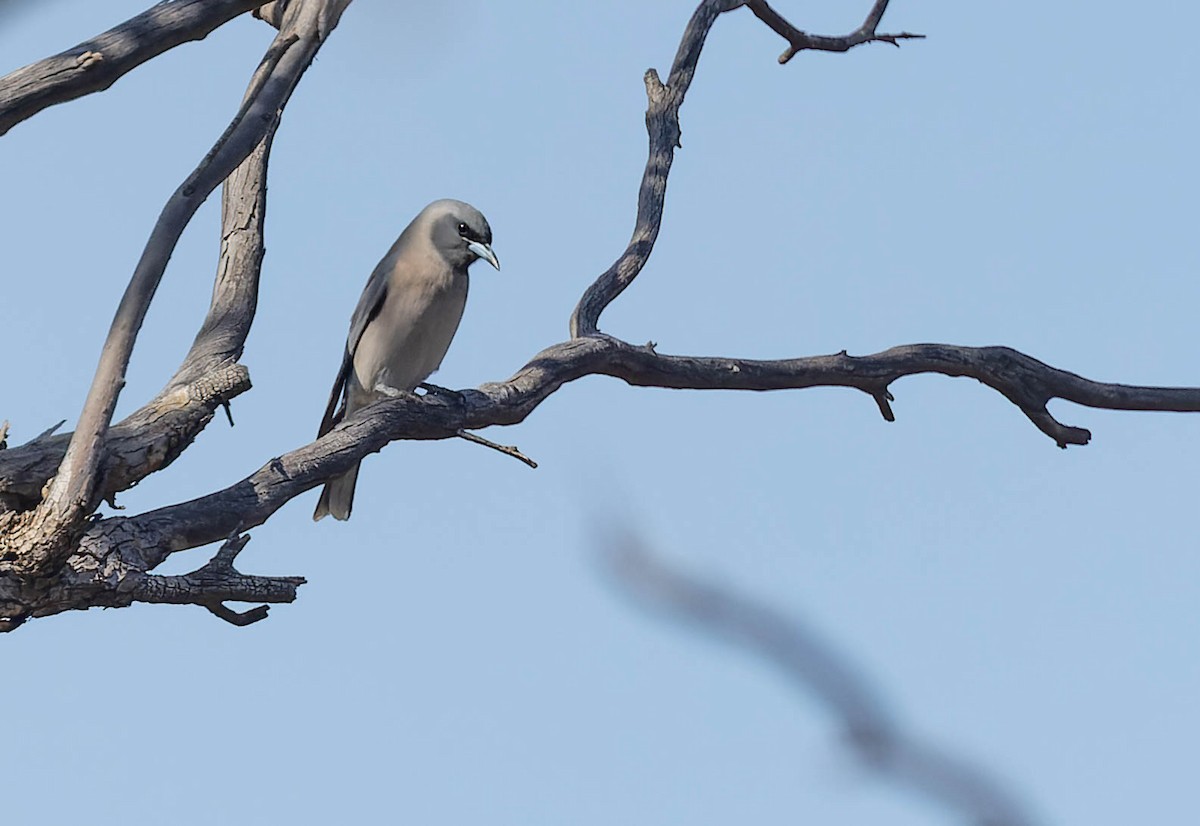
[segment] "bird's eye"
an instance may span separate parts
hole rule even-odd
[[[469,227],[464,223],[458,223],[458,231],[461,236],[467,237],[469,233]]]

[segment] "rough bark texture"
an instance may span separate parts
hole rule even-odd
[[[0,79],[0,135],[45,108],[108,88],[124,74],[156,56],[182,43],[201,39],[234,17],[263,5],[265,0],[177,0],[169,3],[161,3],[112,29],[61,53],[29,65]]]
[[[31,617],[97,606],[124,606],[138,601],[199,604],[225,620],[242,625],[265,617],[265,607],[239,614],[223,606],[224,601],[284,602],[294,600],[301,578],[243,576],[232,565],[247,537],[240,532],[264,523],[287,501],[335,476],[395,439],[451,439],[472,430],[520,422],[560,387],[585,375],[611,375],[632,385],[694,389],[776,390],[828,386],[853,388],[871,396],[886,420],[893,420],[891,384],[904,376],[929,373],[973,378],[1002,394],[1060,447],[1087,444],[1089,431],[1054,420],[1045,405],[1055,398],[1104,409],[1199,411],[1200,389],[1139,387],[1093,382],[1006,347],[964,347],[946,344],[910,344],[867,356],[832,354],[770,361],[658,354],[653,345],[635,346],[599,331],[603,310],[635,281],[653,251],[663,214],[668,177],[680,136],[679,116],[706,39],[719,16],[745,6],[789,44],[781,62],[805,48],[841,52],[870,42],[898,43],[920,35],[877,33],[888,0],[875,0],[861,27],[843,37],[811,35],[797,29],[762,0],[703,0],[690,19],[665,82],[653,68],[646,73],[648,152],[631,240],[612,265],[588,287],[571,316],[571,337],[535,355],[510,378],[453,395],[434,393],[382,401],[364,409],[318,440],[271,459],[252,475],[220,491],[137,515],[94,519],[95,506],[175,461],[228,400],[250,388],[249,373],[237,362],[254,318],[262,259],[267,160],[280,113],[308,64],[348,4],[348,0],[281,0],[262,8],[262,17],[279,29],[231,126],[163,209],[119,309],[76,432],[0,451],[0,630],[10,630]],[[119,424],[109,423],[138,330],[179,235],[199,204],[224,179],[222,248],[210,311],[182,365],[156,397]],[[159,5],[80,49],[133,27],[137,48],[106,52],[107,68],[127,69],[184,39],[201,37],[225,19],[263,3],[192,2]],[[14,123],[50,104],[102,88],[91,75],[73,69],[51,90],[31,98],[29,79],[49,70],[44,60],[0,80],[0,115]],[[174,552],[223,541],[213,560],[187,576],[163,577],[151,572]]]

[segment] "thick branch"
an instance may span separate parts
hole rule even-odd
[[[59,54],[21,68],[0,79],[0,135],[47,107],[106,89],[127,72],[158,55],[182,43],[201,39],[234,17],[263,5],[265,0],[177,0],[167,3],[160,3],[114,28]]]
[[[211,306],[190,351],[161,393],[107,432],[99,498],[110,497],[173,462],[208,423],[215,409],[250,387],[248,372],[238,363],[255,314],[264,248],[263,225],[265,218],[267,165],[277,120],[271,124],[263,140],[224,183],[222,205],[222,240]],[[24,503],[25,510],[40,502],[42,489],[61,461],[70,438],[68,434],[38,446],[26,445],[0,456],[0,496]],[[244,102],[259,88],[265,64],[251,81]]]
[[[22,554],[21,567],[27,570],[47,569],[70,545],[72,534],[97,502],[97,480],[104,452],[104,441],[136,337],[173,249],[183,230],[207,195],[255,149],[275,124],[298,81],[346,5],[347,0],[310,0],[289,5],[284,26],[267,54],[257,76],[260,81],[227,130],[195,172],[176,191],[160,215],[123,298],[102,351],[100,362],[75,433],[42,505],[29,521],[38,525],[41,540]]]

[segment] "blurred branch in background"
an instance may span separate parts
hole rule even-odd
[[[628,532],[611,536],[601,547],[601,563],[624,594],[658,615],[685,622],[692,628],[747,650],[767,660],[820,703],[836,720],[852,755],[862,767],[963,816],[967,822],[990,826],[1031,826],[1035,821],[1022,802],[984,769],[912,737],[886,709],[874,687],[853,665],[800,619],[677,568],[651,553],[637,535]]]

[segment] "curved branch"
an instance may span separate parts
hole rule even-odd
[[[648,69],[644,78],[649,103],[646,115],[646,124],[649,137],[649,153],[639,190],[637,213],[633,235],[625,250],[611,267],[598,277],[583,294],[570,319],[570,333],[573,338],[597,333],[600,313],[640,274],[653,250],[661,225],[667,180],[676,150],[680,145],[679,111],[692,80],[706,38],[717,17],[744,5],[745,0],[707,0],[700,3],[686,27],[665,86],[654,69]]]
[[[263,5],[266,0],[178,0],[170,3],[160,3],[125,22],[71,49],[16,70],[0,79],[0,135],[49,106],[109,88],[120,77],[145,62],[180,44],[201,39],[236,16]]]
[[[674,150],[681,147],[679,112],[692,81],[708,33],[719,15],[745,6],[774,30],[790,41],[791,47],[780,62],[787,62],[796,51],[811,49],[843,52],[867,42],[886,41],[898,46],[897,39],[924,37],[912,34],[880,35],[875,32],[889,0],[877,0],[863,25],[849,35],[838,37],[808,35],[792,26],[762,0],[707,0],[700,4],[687,24],[665,85],[654,68],[649,69],[644,77],[649,105],[645,116],[650,150],[640,186],[635,226],[630,242],[614,264],[594,281],[583,294],[570,319],[570,333],[573,338],[597,334],[599,317],[605,308],[622,293],[644,268],[654,248],[662,221],[667,181],[674,157]]]

